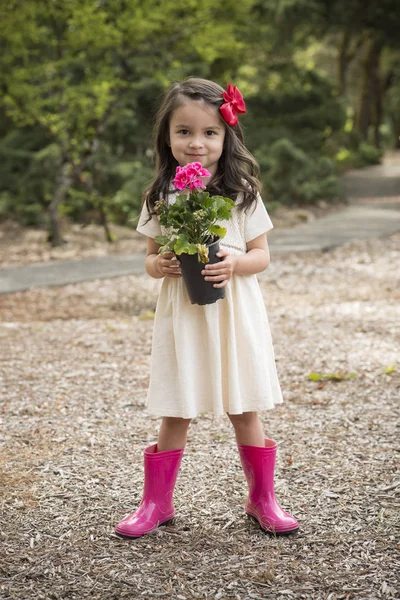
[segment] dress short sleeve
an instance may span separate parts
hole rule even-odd
[[[141,212],[137,228],[136,228],[138,232],[150,238],[155,238],[156,236],[161,234],[161,229],[157,215],[150,215],[147,206],[144,202]]]
[[[264,204],[260,195],[258,195],[257,200],[256,209],[250,208],[246,215],[245,228],[245,239],[246,243],[251,241],[257,237],[269,231],[273,228],[273,225]]]

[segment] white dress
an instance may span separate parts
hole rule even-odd
[[[157,305],[154,323],[150,381],[147,399],[147,410],[151,415],[192,418],[209,411],[215,415],[232,414],[270,409],[283,401],[277,374],[273,347],[267,315],[262,295],[256,275],[234,275],[225,288],[226,297],[213,304],[200,306],[191,304],[182,278],[164,278]],[[228,229],[220,244],[229,254],[240,255],[246,254],[246,243],[274,228],[262,201],[259,196],[255,211],[242,212],[235,207],[232,212],[233,218],[220,224]],[[147,222],[148,211],[144,204],[137,231],[153,239],[162,232],[156,215]],[[169,202],[176,200],[174,195]]]

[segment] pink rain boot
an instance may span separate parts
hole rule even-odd
[[[144,450],[144,470],[145,474],[143,498],[138,509],[118,523],[115,530],[117,534],[123,537],[140,537],[162,525],[166,524],[172,520],[174,516],[173,493],[184,450],[180,449],[157,453],[157,443]]]
[[[265,447],[261,447],[237,444],[243,469],[249,486],[249,494],[248,501],[246,505],[246,513],[256,519],[264,531],[277,535],[288,535],[298,530],[298,523],[296,519],[282,509],[276,500],[274,492],[274,473],[277,444],[273,440],[265,439]]]

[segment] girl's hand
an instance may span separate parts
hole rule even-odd
[[[164,276],[175,278],[181,278],[181,269],[180,264],[176,257],[174,253],[168,253],[170,252],[166,253],[157,255],[157,267],[160,273]]]
[[[227,285],[228,282],[231,278],[235,271],[235,268],[237,257],[229,254],[226,250],[220,249],[216,256],[218,257],[222,257],[222,261],[214,264],[206,264],[204,269],[200,272],[205,276],[205,281],[218,282],[220,283],[214,283],[213,287],[217,288],[221,288]]]

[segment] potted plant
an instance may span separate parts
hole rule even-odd
[[[194,162],[182,167],[177,167],[173,184],[175,188],[183,192],[176,197],[175,203],[170,204],[165,200],[157,202],[156,207],[160,224],[165,230],[164,234],[156,237],[155,241],[161,245],[159,253],[174,252],[181,264],[182,275],[192,304],[210,304],[225,297],[225,288],[214,288],[212,282],[205,281],[201,272],[205,263],[215,263],[221,260],[216,255],[219,249],[219,240],[225,236],[226,228],[222,227],[218,222],[230,219],[232,215],[231,211],[235,204],[233,200],[219,196],[210,196],[209,192],[204,191],[205,185],[201,178],[212,175],[198,162]]]

